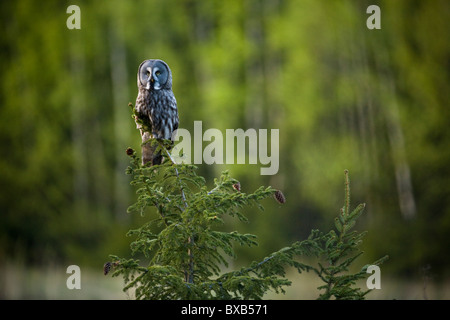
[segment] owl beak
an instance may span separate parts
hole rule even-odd
[[[150,83],[153,83],[154,81],[152,74],[152,68],[148,67],[150,68],[147,68],[147,70],[149,74],[149,75],[146,88],[148,91],[150,88]]]

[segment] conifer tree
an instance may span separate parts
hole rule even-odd
[[[273,196],[280,204],[285,203],[286,199],[281,191],[270,187],[260,187],[251,193],[242,192],[240,183],[226,171],[214,182],[214,188],[208,190],[205,179],[196,173],[197,166],[189,164],[176,164],[169,152],[170,141],[152,141],[166,157],[161,165],[143,166],[135,151],[128,147],[127,152],[132,162],[125,172],[133,177],[131,183],[135,188],[138,195],[137,201],[127,209],[131,213],[138,213],[145,218],[149,207],[156,208],[157,215],[138,228],[127,233],[135,239],[131,244],[131,255],[142,254],[147,261],[143,264],[135,258],[121,258],[111,254],[112,261],[105,264],[104,269],[106,275],[113,269],[113,276],[123,276],[125,283],[124,291],[135,288],[135,299],[262,299],[269,290],[284,294],[284,288],[292,283],[286,277],[286,267],[294,267],[299,273],[312,271],[325,283],[318,288],[324,291],[318,299],[363,299],[368,292],[356,287],[356,281],[366,277],[367,264],[357,273],[351,274],[348,269],[362,253],[358,248],[366,232],[351,231],[364,208],[363,203],[350,212],[350,189],[348,171],[345,171],[345,203],[335,221],[336,229],[325,233],[314,229],[306,240],[296,242],[271,254],[260,261],[254,261],[250,265],[234,271],[223,272],[223,268],[228,266],[227,258],[237,258],[232,245],[257,246],[256,236],[235,231],[230,232],[220,231],[218,227],[224,223],[226,215],[247,222],[247,218],[241,211],[244,207],[254,205],[262,209],[261,200]],[[317,264],[308,264],[301,261],[305,257],[317,257]],[[388,258],[385,257],[373,263],[378,265]]]

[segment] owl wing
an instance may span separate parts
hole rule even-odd
[[[140,90],[139,91],[136,101],[134,111],[135,109],[135,120],[137,128],[141,131],[141,136],[145,130],[151,132],[152,130],[152,123],[149,115],[148,104],[148,97],[145,93]]]

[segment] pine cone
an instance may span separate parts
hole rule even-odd
[[[107,275],[110,271],[112,266],[111,262],[108,262],[104,264],[103,271],[104,271],[104,275]]]
[[[239,192],[241,191],[241,186],[239,182],[238,182],[234,184],[233,183],[233,188]]]
[[[279,190],[278,190],[274,193],[274,197],[278,203],[283,204],[286,202],[286,199],[283,193]]]

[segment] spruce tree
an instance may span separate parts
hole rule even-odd
[[[286,277],[286,269],[293,266],[299,273],[312,271],[325,283],[318,288],[323,290],[318,299],[363,299],[369,291],[356,287],[356,281],[366,277],[367,264],[357,273],[351,274],[348,269],[362,253],[358,248],[366,232],[351,231],[364,208],[363,204],[357,206],[354,210],[350,211],[350,187],[348,171],[345,171],[345,196],[344,205],[335,221],[336,229],[325,233],[314,229],[308,238],[281,249],[258,261],[234,271],[224,272],[224,267],[228,267],[228,258],[236,258],[233,245],[257,246],[257,237],[252,234],[243,234],[237,231],[228,232],[218,230],[224,224],[227,216],[247,222],[247,218],[242,211],[245,207],[254,205],[263,210],[261,201],[272,196],[281,204],[287,201],[281,191],[271,187],[260,187],[250,193],[241,192],[240,182],[230,176],[229,171],[224,171],[219,178],[214,180],[214,187],[208,191],[205,179],[197,174],[197,166],[176,163],[168,150],[172,147],[170,141],[152,141],[165,156],[161,165],[143,166],[135,151],[130,148],[126,151],[132,162],[125,172],[133,177],[131,183],[136,189],[137,201],[128,208],[128,212],[147,217],[149,208],[155,208],[157,215],[150,218],[141,227],[128,231],[128,236],[135,238],[130,247],[132,256],[140,254],[147,260],[142,263],[136,258],[121,258],[111,254],[111,261],[104,264],[104,273],[123,277],[125,283],[124,290],[135,289],[135,299],[262,299],[269,290],[284,294],[284,288],[292,283]],[[306,257],[314,257],[316,264],[301,262]],[[388,258],[385,257],[371,264],[378,265]]]

